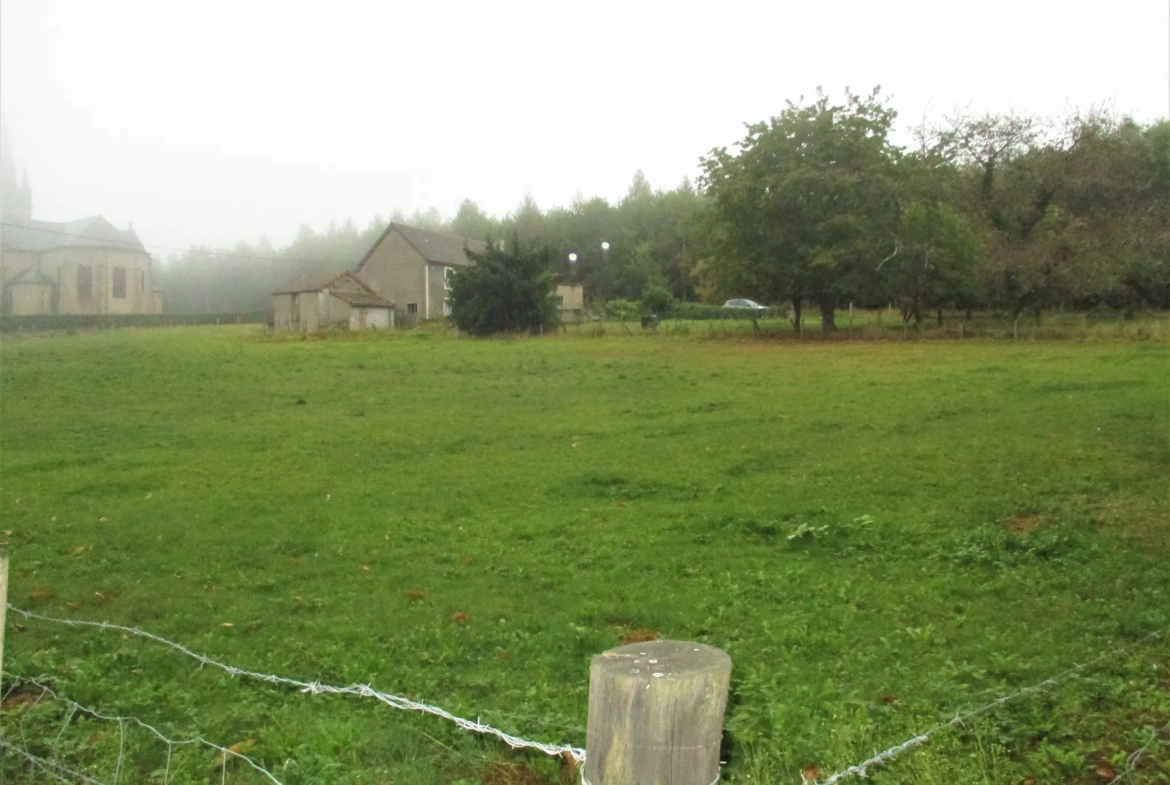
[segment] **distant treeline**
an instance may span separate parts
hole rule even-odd
[[[530,196],[505,218],[489,217],[470,199],[448,220],[433,211],[389,219],[476,239],[512,237],[554,247],[559,279],[584,284],[589,303],[639,299],[649,287],[664,287],[676,300],[718,303],[729,297],[747,297],[769,304],[788,303],[797,322],[806,308],[818,309],[828,330],[837,307],[895,305],[909,321],[941,309],[999,309],[1012,317],[1049,308],[1170,309],[1170,121],[1144,124],[1100,110],[1049,121],[1012,114],[954,118],[916,131],[914,145],[901,148],[889,139],[896,114],[876,92],[835,103],[820,93],[810,102],[789,103],[780,115],[752,125],[733,149],[717,148],[701,159],[702,178],[666,191],[654,190],[640,170],[616,205],[598,197],[543,211]],[[164,265],[160,273],[169,313],[247,311],[267,308],[271,289],[290,277],[354,266],[388,223],[377,217],[363,230],[350,221],[318,233],[304,225],[291,245],[278,250],[265,241],[223,249],[194,248]]]

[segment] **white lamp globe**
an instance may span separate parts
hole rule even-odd
[[[601,249],[604,251],[608,251],[610,247],[610,243],[607,241],[603,241],[601,244]]]
[[[569,262],[574,263],[578,260],[578,256],[575,252],[569,254],[568,257]]]

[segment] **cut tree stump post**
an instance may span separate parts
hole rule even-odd
[[[719,780],[719,757],[731,665],[730,657],[720,649],[698,643],[675,641],[657,641],[617,647],[593,658],[591,663],[586,755],[582,776],[584,785],[711,785]]]

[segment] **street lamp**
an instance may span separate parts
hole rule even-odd
[[[568,261],[571,263],[576,263],[578,259],[578,255],[574,252],[570,252],[568,256]]]

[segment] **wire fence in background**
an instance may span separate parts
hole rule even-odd
[[[538,742],[516,736],[489,725],[459,717],[442,708],[397,695],[378,691],[367,685],[334,686],[315,681],[307,681],[238,668],[193,651],[181,644],[137,628],[110,623],[58,618],[41,615],[8,604],[7,609],[27,619],[68,626],[120,632],[159,643],[199,662],[201,666],[219,668],[233,677],[251,678],[274,684],[294,687],[304,694],[326,694],[371,697],[395,709],[420,712],[444,719],[469,732],[496,737],[514,749],[533,749],[555,757],[570,757],[578,766],[586,760],[586,750],[569,745]],[[841,770],[821,780],[804,780],[807,785],[833,785],[853,777],[866,777],[870,769],[889,763],[903,753],[927,743],[933,736],[963,724],[1018,699],[1051,689],[1070,677],[1167,635],[1170,628],[1163,628],[1129,644],[1104,653],[1084,663],[1076,665],[1054,676],[956,716],[861,762]],[[1127,771],[1117,776],[1116,783],[1133,771],[1142,757],[1156,741],[1164,728],[1155,732],[1147,744],[1129,757]],[[170,745],[202,743],[219,750],[225,749],[200,738],[178,742],[166,739],[158,731],[131,718],[108,718],[112,720],[135,722],[152,731]],[[227,750],[224,756],[225,762],[228,753],[243,758],[275,782],[273,775],[238,753]]]

